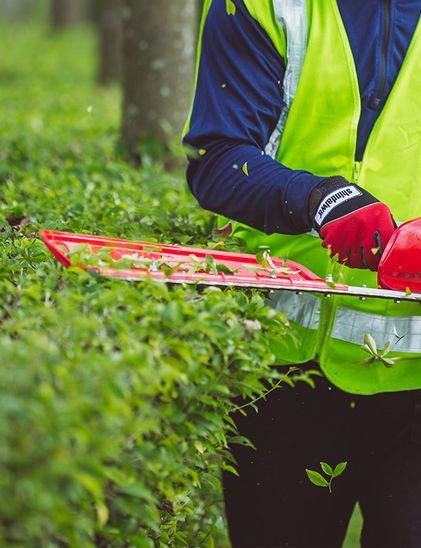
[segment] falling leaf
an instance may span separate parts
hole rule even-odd
[[[249,176],[248,166],[248,162],[245,162],[242,167],[242,169],[243,173],[247,176]]]
[[[226,0],[226,11],[228,15],[235,15],[236,13],[236,6],[233,0]]]
[[[395,326],[393,326],[393,330],[394,336],[398,339],[398,343],[402,338],[404,338],[405,335],[399,335],[397,331]]]

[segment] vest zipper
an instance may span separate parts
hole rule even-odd
[[[384,99],[384,94],[386,82],[387,54],[390,30],[391,16],[390,12],[391,8],[391,0],[385,0],[383,3],[383,11],[384,19],[381,48],[381,59],[380,66],[379,83],[375,92],[369,101],[369,107],[374,110],[378,110],[380,109]]]
[[[316,359],[320,360],[321,353],[326,340],[330,337],[333,327],[336,314],[336,311],[338,296],[326,296],[322,298],[320,310],[320,319],[318,339],[316,347]],[[334,263],[330,265],[329,271],[335,281],[342,269],[342,265],[338,263]]]
[[[360,174],[362,165],[362,161],[355,161],[353,167],[352,182],[355,182],[353,183],[358,184]]]
[[[316,360],[320,362],[320,358],[322,350],[327,338],[330,334],[334,320],[335,314],[333,308],[334,306],[333,301],[338,297],[322,297],[320,312],[320,323],[318,331],[318,340],[315,354]]]

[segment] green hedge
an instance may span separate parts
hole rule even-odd
[[[213,216],[200,210],[188,193],[182,174],[167,173],[159,164],[148,160],[142,169],[131,168],[115,150],[118,134],[119,96],[117,89],[101,90],[92,86],[94,41],[90,29],[81,29],[53,37],[37,27],[0,28],[7,55],[0,55],[0,106],[2,119],[0,161],[0,493],[0,545],[41,546],[210,546],[222,543],[224,525],[221,511],[220,468],[230,466],[226,439],[242,442],[228,416],[234,396],[257,397],[283,373],[274,367],[269,344],[271,337],[289,336],[284,316],[267,308],[259,294],[161,285],[99,279],[76,269],[65,270],[53,260],[36,234],[41,227],[167,242],[237,248],[238,241],[218,241],[212,236]]]

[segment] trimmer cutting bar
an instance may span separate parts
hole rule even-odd
[[[258,258],[252,254],[226,252],[213,249],[187,247],[146,242],[136,242],[120,239],[52,231],[41,231],[41,235],[46,245],[58,260],[67,267],[72,265],[108,277],[130,280],[150,279],[173,284],[195,284],[201,286],[212,286],[246,288],[265,290],[286,290],[301,293],[324,294],[327,298],[337,295],[358,297],[363,300],[369,298],[389,299],[397,302],[414,302],[421,303],[421,275],[412,266],[405,268],[405,257],[397,264],[395,255],[387,247],[384,254],[386,260],[383,268],[381,263],[379,269],[379,281],[386,289],[349,286],[320,278],[308,269],[293,261],[286,261],[268,256]],[[399,228],[396,232],[408,236],[408,223]],[[402,256],[402,250],[397,246],[397,250]],[[418,224],[421,230],[420,218]],[[417,252],[414,256],[420,258]]]

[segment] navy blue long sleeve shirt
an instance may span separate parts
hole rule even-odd
[[[264,153],[264,149],[279,119],[282,106],[282,84],[285,68],[284,61],[261,26],[250,16],[242,0],[234,0],[237,9],[235,17],[227,14],[225,0],[213,0],[204,27],[198,78],[189,131],[183,140],[189,147],[207,152],[190,158],[187,173],[187,180],[191,190],[202,207],[242,222],[269,234],[275,232],[290,234],[302,233],[311,229],[311,220],[308,213],[308,201],[311,192],[323,179],[309,172],[290,169]],[[384,105],[399,71],[417,24],[421,9],[421,0],[337,0],[353,53],[359,82],[361,101],[361,114],[358,131],[356,160],[361,160],[369,135]],[[385,71],[382,75],[381,52],[385,46],[387,53]],[[248,177],[242,169],[247,161]]]

